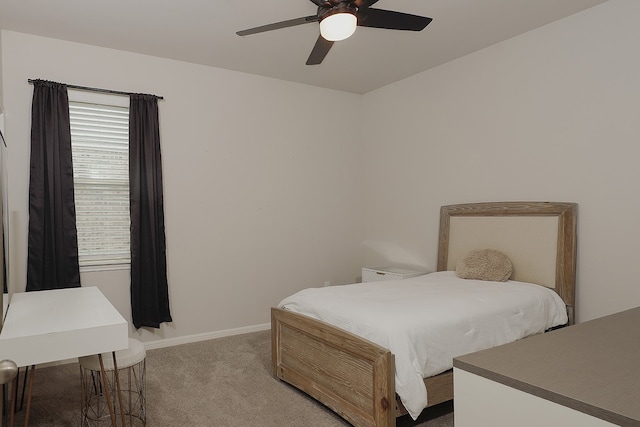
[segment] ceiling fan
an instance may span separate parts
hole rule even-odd
[[[335,42],[346,39],[354,33],[357,26],[398,30],[421,31],[431,22],[431,18],[388,10],[371,8],[378,0],[309,0],[318,7],[317,14],[265,25],[236,32],[240,36],[249,35],[314,22],[320,22],[320,34],[306,63],[308,65],[316,65],[321,63]]]

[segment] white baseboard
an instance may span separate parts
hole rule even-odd
[[[204,333],[165,339],[143,342],[146,350],[149,350],[191,343],[225,337],[249,333],[262,331],[270,329],[270,323],[255,325],[218,331],[208,332]]]

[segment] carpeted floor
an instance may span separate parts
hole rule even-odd
[[[345,421],[311,398],[271,376],[270,371],[270,332],[264,331],[148,351],[146,360],[147,378],[147,425],[152,427],[199,426],[252,426],[269,427],[294,426],[315,427],[350,426]],[[35,370],[30,426],[80,426],[80,376],[78,363],[39,369]],[[416,422],[407,416],[399,418],[396,424],[400,427],[416,426],[425,427],[453,427],[453,405],[448,403],[425,411]],[[16,425],[23,425],[24,409],[16,415]]]

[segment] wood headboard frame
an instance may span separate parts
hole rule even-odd
[[[531,281],[554,289],[566,304],[570,324],[575,323],[576,239],[577,204],[560,202],[492,202],[488,203],[477,203],[442,206],[440,212],[440,223],[437,271],[456,269],[450,245],[452,238],[452,222],[456,222],[458,218],[463,219],[479,218],[493,222],[502,218],[525,220],[530,217],[533,221],[521,228],[539,227],[534,218],[547,217],[557,221],[557,233],[555,222],[547,223],[553,225],[551,246],[541,250],[551,257],[551,266],[538,266],[527,256],[522,257],[521,263],[534,264],[526,266],[531,270],[546,268],[553,270],[548,272],[550,278],[547,282],[531,280],[525,277],[512,277],[516,280]],[[482,247],[477,247],[479,243],[469,242],[466,248],[462,242],[464,250],[480,249],[487,247],[502,250],[510,257],[514,256],[509,249],[503,249],[498,234],[487,231],[482,239]],[[525,239],[516,239],[514,244],[526,249],[532,244]],[[512,259],[514,263],[514,276],[518,268],[516,260]],[[486,243],[496,237],[496,244]],[[474,226],[476,230],[486,228],[481,226]],[[462,248],[457,247],[458,254]],[[461,245],[457,239],[456,245]]]

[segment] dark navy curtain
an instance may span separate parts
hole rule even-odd
[[[163,189],[157,96],[132,93],[130,97],[129,151],[129,163],[131,228],[131,295],[132,319],[135,327],[139,328],[144,326],[158,328],[162,322],[171,322],[168,291],[165,231],[163,207]]]
[[[69,107],[66,85],[49,81],[35,80],[32,104],[31,149],[30,160],[28,250],[27,291],[45,290],[80,286],[74,194]]]

